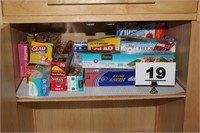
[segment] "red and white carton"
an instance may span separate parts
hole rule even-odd
[[[67,81],[67,76],[52,76],[52,74],[50,78],[51,84],[51,91],[67,91],[66,83]]]

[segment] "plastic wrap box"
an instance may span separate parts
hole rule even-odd
[[[82,67],[85,68],[113,68],[130,69],[134,69],[137,62],[173,62],[175,58],[174,54],[172,53],[139,53],[131,54],[113,53],[82,53]]]

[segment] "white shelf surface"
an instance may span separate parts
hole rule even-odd
[[[47,98],[65,98],[88,97],[96,97],[123,96],[155,96],[174,95],[183,93],[186,91],[178,84],[177,84],[173,87],[156,87],[156,88],[158,92],[157,94],[151,94],[150,91],[153,88],[151,87],[142,87],[128,86],[124,86],[106,87],[86,87],[84,92],[57,91],[50,91],[49,96],[36,97],[30,96],[28,94],[28,84],[26,83],[26,79],[24,78],[21,83],[17,92],[16,97],[19,98],[34,98],[38,99]]]

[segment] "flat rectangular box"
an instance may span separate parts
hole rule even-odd
[[[112,53],[82,53],[82,67],[85,68],[116,68],[127,69],[131,69],[135,68],[135,63],[138,62],[173,62],[175,58],[174,54],[170,53],[140,53],[130,54]]]
[[[49,95],[49,91],[50,79],[49,81],[50,75],[50,68],[48,67],[42,66],[38,66],[36,69],[29,78],[29,96],[47,96]]]
[[[95,86],[130,86],[135,85],[135,70],[133,69],[125,70],[127,69],[117,69],[119,70],[111,69],[85,69],[85,74],[84,78],[85,84],[86,87]]]
[[[165,22],[133,22],[131,23],[118,23],[117,25],[116,36],[134,36],[148,38],[162,38],[165,34],[165,24],[166,26]]]
[[[88,42],[87,46],[88,50],[102,50],[107,51],[105,50],[111,51],[115,51],[115,50],[119,51],[120,47],[120,42],[121,38],[119,37],[109,37],[107,38],[93,39],[89,39]]]
[[[150,38],[132,37],[128,37],[122,38],[120,48],[120,52],[123,53],[131,54],[136,53],[145,53],[150,52],[148,53],[157,52],[170,52],[175,53],[176,51],[176,42],[175,38],[167,36],[165,36],[165,37],[157,39]]]
[[[20,71],[20,75],[21,77],[25,77],[26,75],[26,68],[28,64],[29,60],[28,51],[28,43],[26,42],[20,42],[18,45],[19,59]]]

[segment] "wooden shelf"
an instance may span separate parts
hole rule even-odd
[[[150,93],[151,87],[137,87],[133,86],[109,87],[86,87],[84,92],[71,92],[67,91],[63,92],[56,92],[50,91],[50,92],[49,96],[43,97],[32,97],[28,95],[28,84],[26,83],[26,79],[23,79],[21,84],[18,89],[16,97],[17,97],[17,102],[50,102],[61,101],[96,101],[117,100],[124,100],[145,99],[152,99],[173,98],[181,98],[185,97],[185,92],[183,88],[178,84],[177,84],[173,87],[157,87],[156,89],[158,90],[158,94],[152,94]]]

